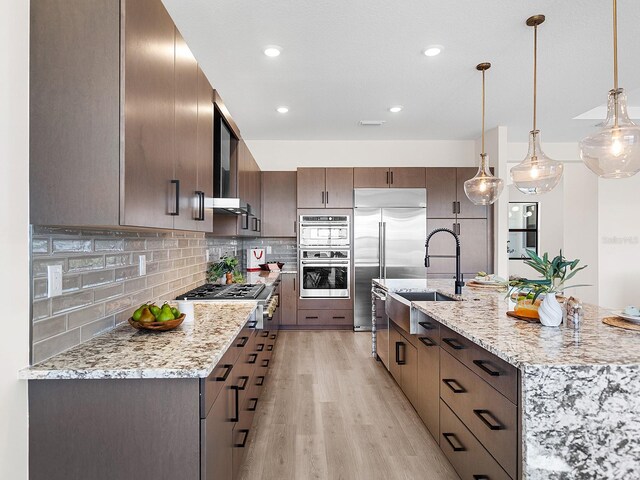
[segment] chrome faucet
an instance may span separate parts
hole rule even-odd
[[[425,246],[426,250],[425,257],[425,266],[427,269],[430,265],[430,258],[456,258],[456,270],[455,293],[459,295],[462,294],[462,288],[465,284],[463,280],[463,276],[461,272],[460,259],[460,240],[458,235],[454,231],[444,228],[438,228],[429,233],[426,239]],[[456,244],[456,255],[429,255],[429,244],[431,237],[440,232],[448,232],[455,238]]]

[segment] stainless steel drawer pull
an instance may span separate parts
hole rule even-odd
[[[491,414],[490,411],[481,409],[474,409],[473,411],[476,416],[491,430],[504,430],[506,427],[497,420],[494,415]]]
[[[418,324],[422,327],[427,330],[434,330],[435,328],[436,327],[432,324],[428,322],[418,322]]]
[[[226,381],[233,368],[233,365],[229,364],[225,364],[221,367],[225,369],[225,373],[221,376],[214,377],[216,381]]]
[[[240,340],[236,346],[236,347],[240,348],[244,347],[247,343],[249,339],[248,337],[244,336],[240,338]]]
[[[461,350],[466,348],[466,346],[454,338],[443,338],[443,341],[452,348],[456,350]]]
[[[255,364],[257,360],[258,355],[255,353],[253,353],[249,355],[249,360],[247,360],[247,363],[251,364]]]
[[[458,383],[455,379],[443,379],[442,381],[456,394],[465,393],[467,392],[465,388]]]
[[[466,451],[466,449],[455,435],[456,434],[450,433],[443,433],[443,436],[449,445],[450,445],[454,452],[459,452]],[[455,440],[455,441],[458,445],[459,446],[454,445],[454,444],[451,440],[451,439]]]
[[[437,345],[435,341],[429,337],[418,337],[419,341],[428,347],[435,346]]]
[[[481,369],[487,373],[492,376],[500,376],[502,372],[495,370],[493,370],[487,367],[487,365],[492,365],[491,362],[483,360],[473,360],[473,363],[479,367]]]
[[[265,344],[263,343],[259,343],[261,344],[257,344],[256,349],[256,351],[261,352],[264,350]]]

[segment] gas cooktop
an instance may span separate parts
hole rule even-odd
[[[265,288],[265,284],[233,284],[229,285],[213,284],[206,284],[179,296],[176,300],[205,300],[216,299],[220,300],[237,299],[257,299]]]

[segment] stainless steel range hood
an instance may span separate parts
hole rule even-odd
[[[216,213],[230,215],[251,215],[251,206],[238,198],[205,198],[204,208],[211,209]]]

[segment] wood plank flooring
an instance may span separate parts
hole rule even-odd
[[[269,379],[262,394],[250,436],[240,477],[244,480],[366,479],[455,480],[459,478],[418,416],[391,376],[370,355],[371,336],[365,332],[335,331],[280,331]]]

